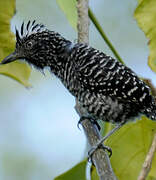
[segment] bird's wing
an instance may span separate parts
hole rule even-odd
[[[81,84],[81,88],[87,89],[92,92],[97,93],[103,94],[103,95],[115,98],[122,101],[128,101],[132,102],[132,101],[138,104],[142,104],[143,105],[147,100],[148,102],[148,96],[150,93],[148,86],[141,80],[139,79],[133,71],[116,60],[94,49],[90,51],[89,56],[85,56],[79,61],[77,61],[77,65],[75,67],[75,74],[76,78],[79,82]]]

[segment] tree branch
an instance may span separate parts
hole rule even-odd
[[[145,160],[142,167],[140,174],[138,178],[138,180],[145,180],[151,168],[153,157],[154,159],[154,154],[156,151],[156,134],[155,134],[153,139],[152,144],[148,153],[146,156]],[[152,94],[152,95],[156,97],[156,89],[152,83],[150,79],[143,78],[143,81],[150,87]]]
[[[154,155],[156,151],[156,135],[155,133],[152,144],[149,151],[143,164],[143,165],[142,169],[138,178],[138,180],[145,180],[151,168],[153,157],[154,159]]]
[[[156,89],[152,83],[153,82],[149,79],[145,78],[143,78],[143,81],[150,87],[152,94],[152,95],[156,97]]]
[[[88,10],[88,0],[77,0],[77,7],[78,19],[77,23],[78,37],[78,43],[84,43],[88,44],[89,42],[89,25]]]
[[[105,149],[99,149],[97,150],[96,150],[92,157],[93,162],[95,166],[100,179],[101,180],[116,180],[116,178],[112,169],[108,155],[104,150]],[[88,44],[89,40],[89,27],[88,8],[88,0],[77,0],[78,21],[78,26],[77,24],[78,32],[78,42],[80,43],[84,43]],[[94,124],[87,118],[81,122],[82,126],[87,138],[88,142],[89,143],[91,147],[96,145],[100,140],[102,138],[98,129],[95,124]],[[81,117],[85,114],[84,110],[81,106],[77,100],[75,108],[80,117]]]

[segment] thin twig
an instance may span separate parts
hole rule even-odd
[[[152,144],[148,153],[143,164],[140,174],[138,178],[138,180],[145,180],[151,168],[153,157],[154,159],[154,154],[156,151],[156,134],[155,134],[153,139]],[[150,87],[152,94],[152,95],[156,97],[156,89],[152,83],[150,79],[142,78],[145,83]]]
[[[143,81],[150,87],[152,94],[152,95],[156,97],[156,89],[152,83],[153,82],[149,79],[145,78],[143,78]]]
[[[88,0],[77,0],[77,7],[78,19],[77,23],[78,35],[78,43],[84,43],[88,44],[89,42],[89,25],[88,10]]]
[[[94,14],[90,8],[89,9],[88,13],[91,20],[102,37],[106,43],[113,53],[116,58],[122,63],[124,64],[124,62],[120,56],[111,42],[106,35],[100,24]]]
[[[116,178],[113,172],[108,155],[103,149],[100,149],[96,150],[92,157],[93,162],[95,166],[100,179],[101,180],[116,180]],[[88,8],[88,0],[77,0],[78,21],[78,42],[80,43],[84,43],[88,44],[89,40],[89,27]],[[96,145],[99,141],[101,138],[101,136],[98,129],[90,120],[86,118],[86,119],[82,121],[82,126],[87,138],[88,142],[89,143],[91,147]],[[84,110],[81,106],[77,100],[75,108],[81,118],[85,113]]]
[[[154,155],[156,151],[156,135],[155,133],[152,144],[149,151],[143,164],[143,165],[142,169],[138,178],[138,180],[145,180],[151,168],[153,157],[154,159]]]

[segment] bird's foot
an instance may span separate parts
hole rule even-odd
[[[105,134],[107,135],[103,137],[96,145],[92,147],[90,151],[88,153],[88,157],[90,158],[88,158],[90,162],[94,162],[92,160],[92,157],[94,153],[97,149],[101,148],[108,151],[109,153],[109,157],[111,157],[112,153],[112,149],[110,147],[103,145],[103,142],[110,136],[115,132],[120,129],[125,122],[124,121],[120,123],[121,124],[115,125],[117,126],[113,129],[107,134]]]
[[[99,143],[91,148],[88,152],[88,161],[92,163],[93,164],[94,164],[92,159],[93,155],[95,152],[96,151],[99,149],[101,149],[105,150],[109,153],[109,157],[113,156],[112,155],[112,149],[108,146],[103,145],[102,142],[99,142]]]
[[[96,125],[99,131],[100,131],[101,128],[97,121],[97,120],[94,119],[94,118],[87,116],[84,116],[80,117],[80,121],[79,119],[77,126],[80,130],[80,125],[82,122],[83,121],[86,119],[89,119],[92,123]]]

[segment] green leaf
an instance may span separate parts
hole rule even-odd
[[[10,53],[14,51],[15,45],[15,38],[13,34],[10,30],[10,23],[11,19],[15,13],[15,0],[0,0],[0,61],[4,59],[3,58],[10,54]],[[1,65],[0,68],[0,74],[8,76],[19,82],[25,86],[28,87],[29,85],[28,81],[30,74],[30,69],[28,66],[28,65],[18,62],[14,62],[6,65]]]
[[[61,175],[55,178],[54,180],[86,180],[86,172],[85,174],[86,170],[86,167],[87,161],[85,160],[81,162],[68,171]]]
[[[138,0],[138,6],[142,1],[144,0]]]
[[[129,123],[125,125],[118,131],[108,138],[104,145],[106,145],[112,148],[113,154],[111,158],[111,163],[114,171],[118,179],[123,180],[128,180],[137,179],[138,176],[142,167],[142,165],[148,152],[153,139],[154,133],[156,133],[156,122],[154,122],[144,117],[140,120],[137,120],[137,122],[131,123]],[[151,180],[151,177],[156,178],[156,156],[153,161],[151,170],[149,173],[147,180]]]
[[[58,0],[55,2],[57,2],[59,6],[66,16],[68,20],[72,27],[76,30],[77,28],[77,13],[76,4],[76,0]]]
[[[111,164],[117,178],[121,180],[128,180],[137,179],[142,167],[142,165],[148,152],[152,142],[154,135],[156,132],[156,122],[150,120],[145,117],[142,117],[142,119],[135,122],[130,122],[125,125],[118,131],[109,137],[105,143],[105,145],[106,145],[112,148],[113,153],[110,160],[111,160]],[[85,180],[86,161],[83,161],[77,165],[73,168],[55,179],[56,180],[77,180],[82,179],[80,180]],[[155,156],[152,163],[152,167],[148,175],[147,180],[155,180],[156,178],[156,156]],[[99,180],[95,167],[93,167],[91,172],[92,180]],[[106,135],[110,129],[111,131],[112,127],[113,126],[109,123],[105,123],[106,125],[104,129],[105,129],[105,133]]]
[[[99,177],[96,170],[95,166],[92,166],[91,177],[92,180],[99,180]]]
[[[138,23],[138,24],[145,34],[149,40],[148,46],[149,44],[150,54],[148,59],[148,63],[151,69],[155,72],[156,72],[156,0],[140,0],[138,6],[135,11],[134,16],[136,19]]]

